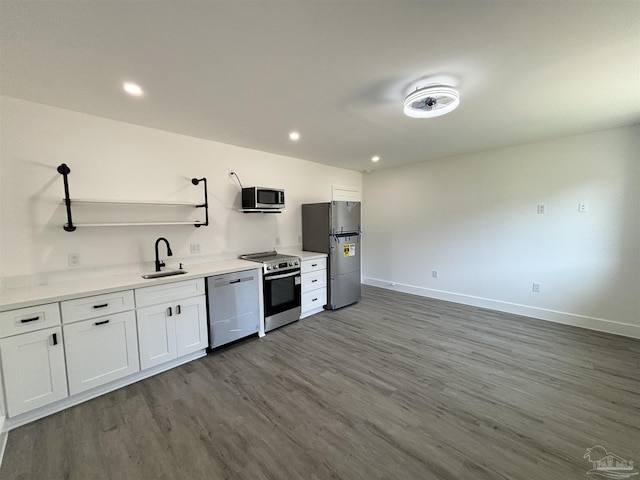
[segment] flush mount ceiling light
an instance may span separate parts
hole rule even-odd
[[[380,156],[376,155],[374,155],[371,159],[372,162],[378,162],[380,160]]]
[[[293,131],[289,133],[289,136],[290,140],[295,141],[299,140],[300,136],[299,132]]]
[[[459,105],[459,93],[454,88],[443,85],[433,84],[422,87],[417,87],[415,90],[408,94],[404,101],[404,114],[413,118],[428,118],[443,115],[452,111]]]

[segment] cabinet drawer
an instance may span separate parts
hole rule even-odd
[[[301,310],[303,312],[314,309],[319,307],[323,307],[326,303],[327,295],[326,288],[320,288],[320,289],[308,292],[302,294]]]
[[[135,300],[137,308],[188,298],[205,294],[205,283],[203,278],[176,282],[148,287],[139,288],[135,290]]]
[[[305,273],[323,269],[326,269],[326,257],[312,260],[306,260],[302,261],[301,270],[303,274]]]
[[[1,312],[0,313],[0,338],[11,336],[17,334],[34,331],[58,325],[60,324],[60,313],[58,303],[51,303],[37,306]]]
[[[326,287],[327,283],[327,275],[326,270],[322,269],[324,270],[314,271],[310,273],[306,273],[302,275],[302,291],[303,293],[323,287]]]
[[[70,323],[91,318],[108,315],[134,309],[134,301],[133,290],[124,291],[81,298],[61,302],[62,319],[63,323]]]

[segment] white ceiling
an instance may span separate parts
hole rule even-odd
[[[640,122],[640,1],[511,0],[507,1],[460,0],[438,1],[296,0],[230,1],[0,1],[1,94],[161,129],[356,170],[376,169]],[[408,87],[422,77],[444,78],[460,90],[461,106],[449,115],[430,119],[410,119],[402,114],[402,101]],[[127,80],[139,83],[147,93],[141,99],[125,96],[120,85]],[[291,129],[302,133],[296,144],[287,138]],[[383,157],[377,165],[369,161],[373,154]]]

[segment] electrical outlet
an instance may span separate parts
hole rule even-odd
[[[279,244],[280,246],[280,239],[279,237],[275,237],[274,241],[274,245],[278,246]]]
[[[539,293],[540,292],[541,284],[537,282],[534,282],[532,285],[532,292],[537,293]]]
[[[190,253],[193,254],[199,254],[201,251],[201,245],[198,243],[191,243],[190,246]]]
[[[540,214],[545,214],[546,212],[546,205],[544,204],[538,204],[537,207],[537,213]]]
[[[578,212],[581,213],[587,213],[588,211],[588,204],[586,203],[579,203],[578,206]]]
[[[298,235],[298,242],[297,242],[300,246],[302,243],[302,236],[300,235]]]
[[[432,270],[432,277],[434,278],[438,278],[438,271],[436,270]]]
[[[69,253],[68,256],[68,266],[78,266],[80,263],[79,254],[77,253]]]

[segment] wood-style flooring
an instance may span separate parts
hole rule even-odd
[[[361,303],[333,312],[324,312],[269,333],[262,339],[252,338],[175,369],[137,383],[10,432],[0,476],[2,480],[25,479],[54,480],[144,479],[351,480],[483,479],[562,480],[593,478],[590,463],[583,457],[587,448],[598,445],[640,466],[640,341],[366,286]]]

